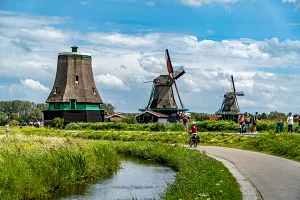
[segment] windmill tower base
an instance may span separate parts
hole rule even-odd
[[[233,112],[216,112],[216,119],[218,120],[222,120],[231,121],[238,122],[238,117],[240,114],[241,113]]]
[[[44,112],[43,110],[44,118],[44,126],[48,126],[52,127],[53,125],[53,120],[58,117],[64,119],[64,123],[65,125],[72,122],[104,122],[104,110],[56,110],[58,111],[45,110]]]
[[[145,123],[158,122],[167,124],[177,122],[181,120],[182,119],[182,115],[180,113],[187,111],[189,109],[153,109],[149,110],[143,109],[138,110],[143,112],[137,115],[136,116],[136,120],[140,123]]]

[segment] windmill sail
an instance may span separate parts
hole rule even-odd
[[[237,96],[244,96],[244,93],[242,92],[236,92],[236,90],[234,80],[232,75],[231,74],[232,92],[227,92],[224,96],[224,97],[221,108],[220,109],[216,114],[218,114],[222,115],[222,119],[226,120],[230,120],[237,121],[237,117],[240,112],[240,110],[238,104]]]
[[[166,63],[167,69],[169,74],[173,74],[173,68],[169,54],[168,49],[166,49],[165,53]]]

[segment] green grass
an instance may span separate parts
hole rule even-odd
[[[1,163],[0,168],[0,199],[6,200],[11,199],[34,199],[49,198],[51,194],[61,188],[66,186],[104,177],[119,168],[119,160],[115,150],[110,145],[93,145],[81,143],[74,143],[70,140],[64,139],[33,137],[27,137],[17,135],[10,136],[0,140],[0,159]]]
[[[173,200],[183,199],[187,200],[206,199],[215,199],[234,200],[243,199],[237,183],[235,179],[224,165],[217,161],[195,150],[189,150],[183,147],[175,146],[176,147],[164,144],[144,142],[132,142],[128,143],[122,142],[117,142],[115,145],[117,152],[127,156],[132,156],[144,159],[151,159],[159,163],[169,166],[178,171],[174,183],[169,186],[162,198],[168,200],[175,199]]]
[[[0,140],[0,159],[2,163],[0,167],[0,190],[1,194],[0,199],[39,199],[47,197],[59,188],[93,179],[104,177],[111,171],[116,170],[119,166],[119,157],[124,156],[131,156],[143,159],[151,159],[157,162],[168,166],[177,171],[174,183],[169,185],[167,190],[163,195],[162,199],[228,199],[239,200],[242,196],[235,178],[231,175],[227,168],[219,162],[197,151],[193,151],[182,147],[150,142],[120,142],[98,141],[69,138],[42,137],[36,136],[28,136],[17,134],[12,134]]]
[[[201,133],[201,145],[206,145],[223,146],[244,149],[262,152],[291,159],[293,160],[300,161],[300,134],[286,134],[288,133],[276,134],[273,132],[261,134],[261,137],[249,137],[232,134],[213,132],[209,133]],[[56,130],[48,129],[24,128],[22,129],[16,129],[12,132],[20,133],[30,135],[51,136],[68,137],[72,137],[86,139],[121,141],[144,141],[159,142],[173,144],[187,144],[189,140],[190,136],[188,133],[182,132],[160,132],[138,131],[94,131],[90,130],[82,131]]]

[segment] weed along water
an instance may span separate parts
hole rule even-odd
[[[91,199],[104,200],[111,199],[109,200],[119,199],[117,200],[126,199],[160,199],[160,195],[166,190],[169,183],[173,183],[175,178],[175,172],[171,169],[167,167],[157,164],[151,161],[140,160],[136,159],[127,158],[122,160],[122,168],[110,176],[96,183],[91,184],[87,185],[83,185],[74,187],[72,189],[68,188],[59,192],[59,196],[55,199],[66,200],[91,200]]]

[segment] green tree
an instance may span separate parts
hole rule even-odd
[[[36,108],[32,110],[29,116],[30,121],[31,120],[38,121],[42,121],[43,119],[43,114],[41,110],[37,108]]]
[[[268,119],[273,120],[282,119],[286,118],[286,114],[285,113],[281,113],[277,111],[271,111],[269,115],[268,114]]]
[[[209,120],[211,115],[206,113],[191,113],[191,116],[192,120],[197,121],[202,121]]]
[[[0,114],[0,125],[3,126],[7,124],[9,120],[8,121],[8,117],[7,114],[1,111]]]
[[[129,114],[125,117],[127,118],[125,118],[121,121],[129,124],[134,124],[138,123],[134,114]]]
[[[17,120],[21,122],[25,121],[36,120],[42,121],[43,119],[43,115],[42,111],[47,109],[48,108],[48,104],[37,104],[32,102],[26,101],[15,100],[11,101],[0,101],[0,111],[4,112],[8,117],[11,120]]]
[[[18,113],[11,113],[10,120],[12,120],[19,121],[19,117]]]
[[[262,113],[261,115],[261,119],[267,119],[267,114],[266,113]]]
[[[101,108],[104,109],[107,114],[111,114],[115,112],[115,109],[113,105],[109,103],[107,104],[105,103],[101,105]]]

